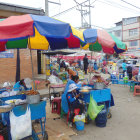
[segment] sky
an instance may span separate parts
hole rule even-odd
[[[91,24],[93,28],[110,28],[115,26],[115,24],[113,24],[122,20],[122,18],[132,17],[136,16],[140,16],[140,0],[124,0],[125,1],[132,4],[136,6],[137,8],[134,7],[127,4],[123,2],[123,0],[90,0],[91,2],[93,7],[91,7]],[[74,6],[76,6],[76,4],[75,0],[49,0],[49,1],[60,2],[61,4],[62,5],[58,5],[50,3],[49,4],[49,16],[58,19],[62,21],[70,23],[72,26],[76,27],[80,27],[81,25],[81,15],[79,11],[76,9],[78,9],[78,5],[77,7],[62,14],[58,16],[53,16],[59,13]],[[45,0],[0,0],[0,2],[15,4],[32,7],[36,8],[40,8],[45,10]],[[76,0],[79,4],[87,0]],[[85,16],[85,20],[88,21],[88,20]]]

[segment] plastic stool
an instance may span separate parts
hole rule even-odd
[[[1,134],[0,136],[0,140],[4,140],[4,138]]]
[[[119,80],[123,80],[123,74],[119,74]]]
[[[61,97],[55,97],[52,102],[52,113],[55,113],[60,114],[61,110]]]
[[[134,88],[134,92],[133,96],[138,95],[140,95],[140,86],[136,85]]]
[[[74,112],[75,116],[78,115],[79,115],[80,109],[78,108],[73,110],[75,111]],[[70,114],[70,110],[69,109],[67,116],[67,125],[68,123]]]

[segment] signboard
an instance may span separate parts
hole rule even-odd
[[[0,52],[0,58],[14,58],[14,50],[7,50],[3,52]]]

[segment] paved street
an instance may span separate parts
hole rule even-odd
[[[114,97],[115,102],[115,106],[111,108],[112,118],[110,119],[108,119],[107,126],[103,128],[96,127],[94,123],[94,120],[92,123],[85,126],[85,130],[84,132],[80,132],[78,136],[71,136],[72,140],[115,140],[138,140],[140,137],[140,131],[139,133],[140,127],[140,110],[139,112],[140,104],[140,96],[133,97],[132,92],[130,94],[129,89],[129,87],[125,87],[121,85],[111,85],[111,90]]]

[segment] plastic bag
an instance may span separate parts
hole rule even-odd
[[[51,75],[48,80],[49,80],[51,84],[63,84],[63,81],[61,80],[57,77],[53,75]]]
[[[104,107],[104,105],[98,106],[96,102],[95,101],[91,95],[90,97],[90,101],[87,113],[88,113],[89,117],[93,120],[95,120],[96,116],[97,118],[98,113],[102,112],[101,111]]]
[[[81,115],[76,115],[74,118],[74,122],[80,121],[85,122],[85,115],[83,114]]]
[[[12,140],[18,140],[26,137],[32,135],[32,130],[31,115],[30,109],[28,106],[27,109],[25,113],[25,114],[22,115],[17,117],[17,115],[16,117],[13,111],[10,112],[10,120],[11,130],[11,134]]]

